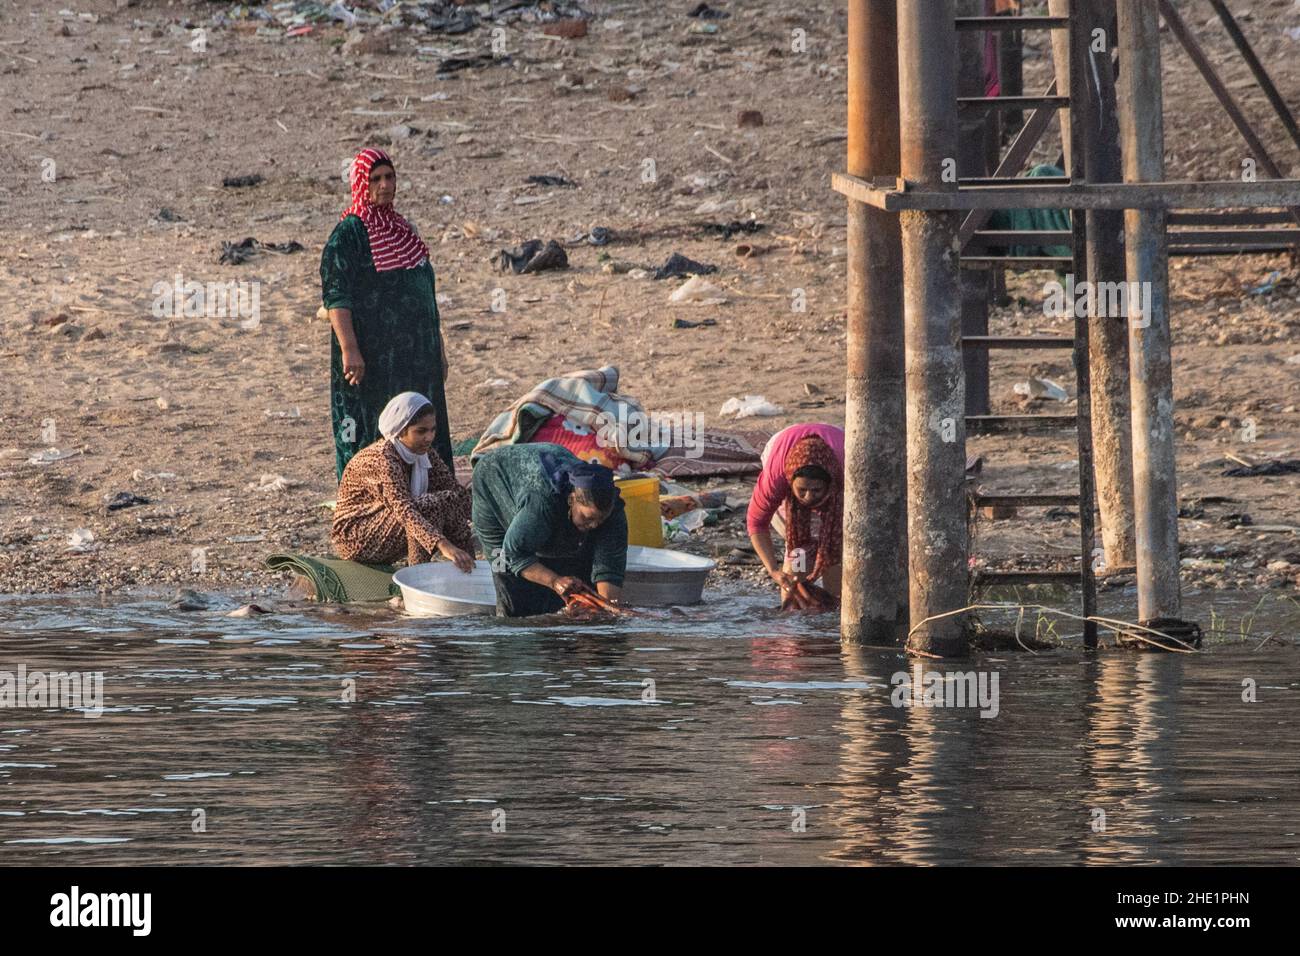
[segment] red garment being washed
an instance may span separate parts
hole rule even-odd
[[[842,562],[843,468],[834,450],[821,437],[809,436],[795,443],[786,456],[784,470],[785,479],[792,485],[796,471],[808,465],[820,466],[830,477],[829,487],[820,504],[812,508],[802,505],[792,493],[787,500],[786,554],[793,554],[799,549],[808,550],[812,544],[812,517],[815,512],[820,516],[820,529],[816,547],[816,559],[806,580],[815,582],[826,569]]]
[[[414,268],[429,259],[429,250],[409,222],[394,210],[391,204],[379,205],[371,202],[369,196],[370,174],[375,165],[394,165],[385,151],[367,147],[359,152],[353,162],[351,172],[352,203],[341,215],[340,220],[354,214],[362,220],[366,228],[375,269],[379,272]]]

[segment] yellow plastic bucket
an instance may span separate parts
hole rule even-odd
[[[628,527],[628,544],[652,547],[662,547],[663,541],[659,501],[659,479],[654,477],[620,479],[617,485],[624,503]]]

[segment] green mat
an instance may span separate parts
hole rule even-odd
[[[468,456],[473,450],[479,441],[479,437],[470,437],[462,440],[453,442],[453,457],[459,457]]]
[[[295,554],[271,554],[264,563],[272,570],[290,570],[309,579],[316,589],[316,599],[324,602],[347,603],[386,600],[401,593],[399,586],[393,582],[394,567],[385,565],[368,565],[336,558],[313,557]]]

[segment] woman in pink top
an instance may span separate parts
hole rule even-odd
[[[747,512],[747,528],[752,544],[770,575],[785,593],[798,578],[814,583],[820,578],[823,586],[838,598],[841,588],[844,431],[832,425],[811,423],[789,426],[770,438],[762,454],[763,466]],[[784,561],[778,562],[770,532],[773,526],[785,537]]]

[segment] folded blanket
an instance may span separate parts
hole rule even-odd
[[[309,579],[316,590],[316,601],[346,603],[386,600],[401,593],[392,578],[395,568],[385,565],[368,565],[341,559],[282,553],[270,555],[264,563],[272,570],[290,570]]]
[[[517,400],[490,424],[470,456],[473,463],[483,454],[501,445],[527,443],[547,419],[556,414],[605,435],[611,447],[636,467],[646,467],[661,458],[668,450],[666,446],[637,441],[636,422],[649,420],[640,402],[616,395],[620,371],[615,367],[607,366],[597,370],[579,370],[543,381]]]

